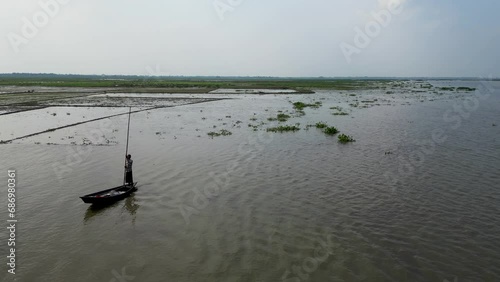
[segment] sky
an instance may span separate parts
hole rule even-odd
[[[500,1],[493,0],[466,1],[462,0],[278,0],[62,0],[0,0],[0,73],[24,72],[41,73],[104,74],[214,76],[347,77],[351,76],[390,77],[500,77]]]

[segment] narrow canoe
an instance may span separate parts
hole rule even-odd
[[[99,205],[103,205],[110,204],[117,201],[121,200],[129,196],[133,192],[137,190],[137,181],[132,185],[123,185],[113,188],[105,190],[90,194],[80,197],[83,201],[85,203]]]

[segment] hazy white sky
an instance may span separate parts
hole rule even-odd
[[[0,73],[26,72],[98,74],[280,76],[500,76],[500,1],[494,0],[467,1],[463,0],[356,0],[143,0],[0,0]],[[355,35],[368,37],[370,41],[356,40]],[[372,13],[382,15],[378,23]],[[369,35],[359,35],[359,29],[365,34],[368,26]]]

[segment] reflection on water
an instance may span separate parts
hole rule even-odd
[[[122,210],[126,210],[132,217],[132,222],[135,222],[136,217],[136,213],[140,206],[140,205],[136,203],[135,194],[138,189],[134,192],[128,197],[122,200],[113,203],[109,205],[90,205],[87,209],[84,216],[84,223],[92,219],[104,214],[108,210],[115,209],[120,206],[122,206]]]
[[[119,203],[120,202],[116,202],[109,205],[90,205],[87,209],[84,216],[84,222],[86,222],[91,219],[102,214],[108,209],[110,209],[116,207]]]
[[[137,202],[135,198],[135,194],[138,190],[137,188],[136,192],[135,192],[125,199],[125,203],[124,207],[129,214],[132,215],[132,223],[135,223],[137,210],[138,210],[140,206]]]

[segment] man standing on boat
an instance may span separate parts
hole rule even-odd
[[[133,185],[133,181],[132,168],[133,161],[130,154],[129,153],[126,157],[125,169],[126,173],[126,185]]]

